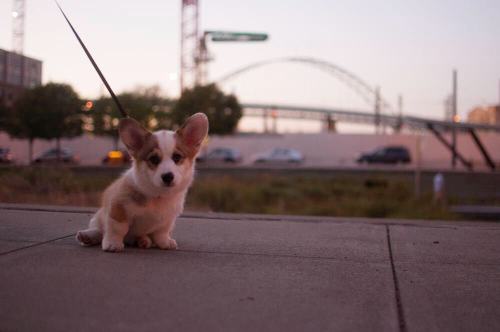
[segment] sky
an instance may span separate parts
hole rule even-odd
[[[472,107],[498,103],[500,98],[500,0],[418,0],[363,1],[359,0],[254,0],[250,1],[200,0],[200,25],[202,30],[222,30],[266,32],[270,40],[260,43],[209,43],[208,47],[215,60],[209,64],[209,79],[214,80],[236,69],[258,61],[294,56],[312,57],[326,61],[350,71],[372,86],[379,86],[382,94],[396,109],[398,95],[403,95],[403,113],[425,117],[442,118],[444,114],[444,101],[451,92],[452,69],[458,70],[458,112],[463,118]],[[180,0],[59,0],[60,4],[87,45],[116,93],[138,87],[158,84],[167,97],[177,97],[179,93],[180,47]],[[373,107],[331,74],[303,64],[282,63],[260,67],[223,84],[222,88],[237,95],[241,102],[275,103],[372,111]],[[103,86],[52,0],[27,0],[24,54],[43,61],[43,82],[69,82],[82,97],[93,98],[105,92]],[[12,49],[12,0],[0,0],[0,48]]]

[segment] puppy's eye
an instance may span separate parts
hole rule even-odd
[[[173,153],[172,157],[172,161],[173,160],[175,164],[177,164],[183,159],[182,155],[181,155],[178,153]]]
[[[148,158],[150,159],[148,159],[151,164],[156,166],[157,165],[161,162],[161,158],[157,155],[153,155]]]

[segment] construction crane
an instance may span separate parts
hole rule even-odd
[[[13,0],[13,4],[12,15],[13,19],[12,42],[12,51],[19,54],[23,54],[24,48],[24,37],[25,15],[25,0]]]
[[[199,11],[198,0],[182,0],[181,15],[181,59],[180,84],[181,92],[186,88],[190,88],[199,83],[198,81],[199,77],[198,57],[199,51],[199,29],[198,25],[199,19]]]
[[[201,32],[199,26],[199,0],[182,0],[181,11],[181,61],[180,82],[181,94],[184,89],[208,83],[208,62],[214,59],[208,51],[207,44],[208,40],[215,42],[260,42],[268,39],[268,35],[264,33],[221,31],[205,31]]]

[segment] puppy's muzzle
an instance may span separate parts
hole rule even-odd
[[[161,175],[161,178],[164,184],[164,185],[168,186],[172,186],[173,184],[174,176],[172,172],[168,172]]]

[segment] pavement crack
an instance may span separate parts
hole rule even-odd
[[[359,260],[355,259],[334,257],[322,256],[293,255],[289,254],[273,253],[246,252],[223,251],[209,250],[183,249],[178,249],[177,252],[191,253],[210,254],[227,255],[250,256],[268,257],[275,258],[288,258],[307,259],[320,260],[342,262],[346,262],[360,264],[382,264],[382,261]]]
[[[70,237],[71,237],[75,236],[74,232],[73,234],[67,235],[60,237],[41,242],[37,242],[30,245],[25,246],[18,248],[13,249],[5,252],[0,253],[0,256],[2,256],[10,254],[15,252],[24,250],[54,242],[60,240]]]
[[[399,326],[399,330],[402,332],[406,332],[407,331],[403,307],[398,279],[394,261],[393,254],[391,239],[390,230],[389,225],[385,225],[387,238],[387,242],[390,261],[391,268],[392,272],[395,297],[397,309],[397,314]]]

